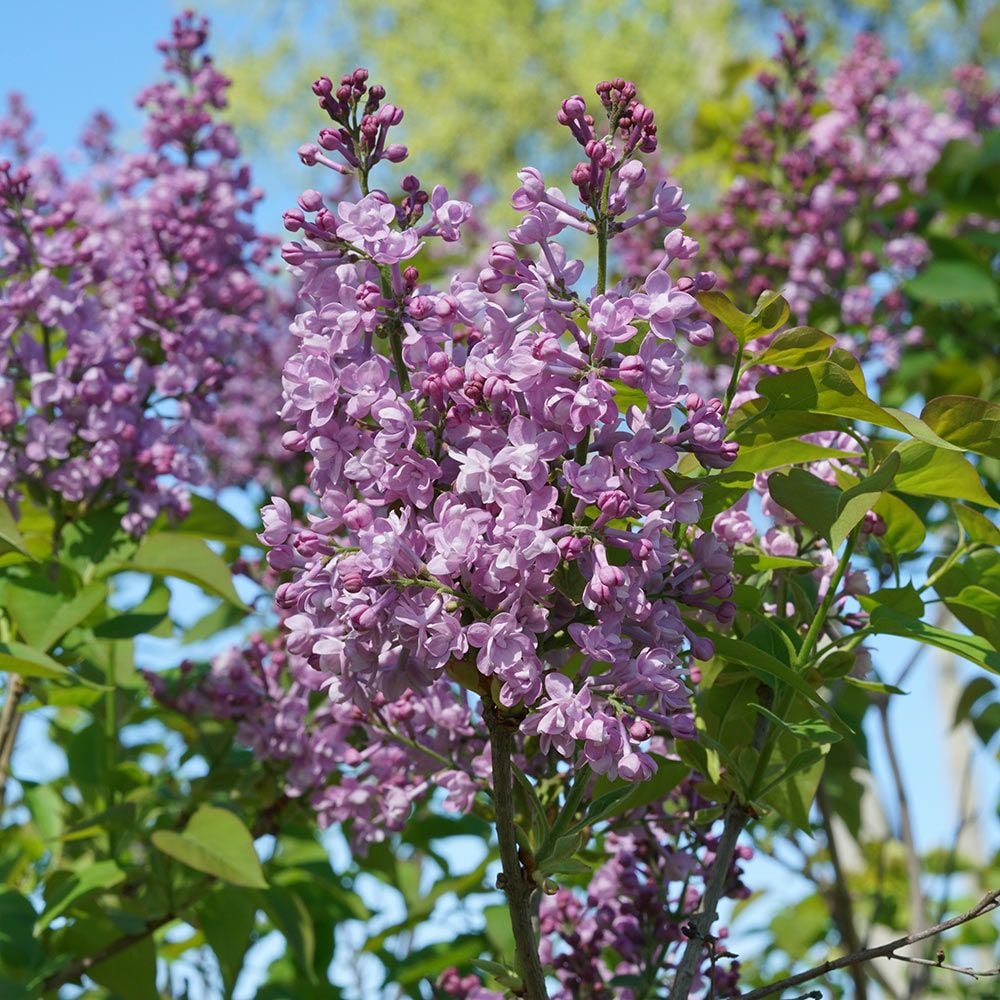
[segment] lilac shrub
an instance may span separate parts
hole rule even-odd
[[[137,101],[146,113],[145,152],[125,155],[113,148],[107,118],[98,118],[82,140],[94,164],[81,172],[57,156],[32,153],[31,119],[18,99],[0,133],[14,158],[0,161],[0,423],[0,497],[12,505],[27,495],[37,502],[49,497],[68,514],[128,498],[125,527],[138,534],[163,510],[178,516],[186,510],[185,484],[204,479],[199,429],[212,424],[235,356],[260,340],[265,318],[265,296],[256,272],[270,246],[254,230],[249,213],[259,198],[230,127],[216,119],[229,84],[205,53],[206,23],[189,14],[175,20],[172,37],[161,45],[167,79],[145,90]]]

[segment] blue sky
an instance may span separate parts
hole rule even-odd
[[[127,135],[136,133],[141,120],[132,103],[139,89],[157,76],[160,60],[154,42],[165,34],[175,7],[166,0],[101,0],[95,3],[71,0],[5,3],[4,29],[0,36],[0,96],[17,89],[28,97],[49,150],[71,149],[84,122],[98,108],[109,111]],[[947,806],[955,780],[950,777],[941,740],[947,724],[942,717],[934,674],[936,661],[934,655],[926,655],[908,683],[909,697],[893,701],[893,722],[902,747],[903,767],[909,786],[918,838],[923,845],[951,843],[953,809]],[[977,779],[993,842],[998,840],[990,802],[995,802],[999,775],[987,754],[980,753],[977,763]],[[879,662],[885,665],[887,678],[893,678],[911,651],[903,641],[888,639],[879,642]],[[279,230],[281,210],[294,192],[284,190],[265,201],[258,221],[262,229]],[[254,173],[260,183],[284,184],[278,171],[257,168]],[[220,34],[233,36],[246,25],[222,19]],[[873,763],[878,774],[886,774],[884,755],[875,753]],[[777,876],[760,871],[762,877],[777,884]],[[281,151],[273,152],[270,162],[277,163]]]

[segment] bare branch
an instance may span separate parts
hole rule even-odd
[[[18,710],[19,703],[26,689],[25,681],[19,675],[9,674],[7,678],[7,689],[0,715],[0,811],[5,801],[7,781],[9,777],[11,760],[21,716]]]
[[[811,969],[780,981],[740,995],[739,1000],[761,1000],[840,969],[849,967],[878,958],[894,959],[919,964],[929,961],[896,954],[899,949],[936,936],[945,931],[973,920],[1000,907],[1000,888],[989,892],[971,909],[948,920],[926,929],[897,939],[880,946],[866,949],[822,964]],[[928,964],[975,977],[1000,976],[1000,969],[978,971],[944,965],[942,953],[941,962],[933,961]]]
[[[899,955],[890,955],[885,957],[916,965],[942,969],[971,977],[975,979],[985,978],[1000,975],[1000,967],[996,967],[986,970],[975,970],[970,967],[960,967],[943,962],[943,952],[940,960],[934,960],[911,956]]]

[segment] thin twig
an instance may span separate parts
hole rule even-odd
[[[1000,888],[989,892],[971,909],[948,920],[919,932],[910,934],[878,946],[825,962],[820,965],[777,982],[740,995],[739,1000],[761,1000],[835,971],[878,958],[893,959],[922,965],[929,960],[917,959],[895,953],[900,949],[939,935],[945,931],[973,920],[1000,907]],[[977,978],[1000,975],[1000,968],[980,971],[944,964],[942,955],[942,962],[933,961],[931,965]]]
[[[142,929],[131,933],[115,940],[93,954],[70,961],[43,981],[41,991],[46,994],[56,990],[65,985],[75,981],[101,963],[146,938],[160,928],[176,919],[176,914],[171,911],[161,916],[147,922]]]

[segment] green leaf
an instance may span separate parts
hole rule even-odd
[[[773,333],[786,323],[790,315],[790,306],[778,291],[769,290],[761,293],[744,331],[744,335],[747,341]]]
[[[996,547],[1000,545],[1000,529],[983,514],[960,504],[954,504],[953,509],[959,522],[971,541],[985,544]]]
[[[788,439],[740,449],[736,460],[729,467],[729,471],[741,471],[757,473],[792,465],[834,458],[856,457],[856,453],[852,453],[839,449],[830,448],[804,441]]]
[[[34,785],[25,784],[23,793],[25,802],[31,813],[34,824],[42,838],[51,842],[60,836],[64,828],[64,815],[66,804],[54,785],[46,783]]]
[[[222,602],[193,623],[184,633],[182,641],[185,646],[208,639],[227,629],[240,624],[244,619],[244,613],[226,602]]]
[[[165,534],[188,534],[202,538],[220,541],[230,545],[254,547],[258,549],[262,547],[253,530],[246,527],[235,517],[213,500],[199,495],[191,495],[191,513],[175,523],[167,525],[160,529]]]
[[[506,905],[487,906],[482,912],[486,923],[486,934],[495,954],[502,955],[514,954],[515,944],[509,911]]]
[[[206,942],[216,955],[228,994],[232,992],[243,965],[244,956],[253,942],[252,938],[258,905],[253,893],[224,885],[219,887],[198,903],[195,911],[198,924],[205,936]]]
[[[773,556],[754,550],[748,551],[738,551],[734,559],[734,567],[738,576],[747,576],[754,573],[786,569],[807,570],[811,571],[816,569],[816,563],[805,559],[790,557]],[[751,607],[758,607],[760,602],[756,597]]]
[[[156,988],[157,959],[155,942],[152,935],[148,935],[88,969],[88,976],[116,996],[127,996],[136,1000],[159,1000],[161,995]]]
[[[19,631],[30,644],[39,650],[46,651],[53,647],[66,633],[79,624],[105,602],[107,595],[107,586],[102,582],[92,582],[70,596],[61,592],[48,581],[37,577],[8,583],[6,591],[8,609]]]
[[[870,626],[876,633],[902,636],[950,652],[996,673],[1000,673],[1000,654],[980,637],[955,634],[909,617],[891,608],[882,606],[874,610],[870,619]]]
[[[314,966],[315,943],[315,926],[308,909],[297,892],[281,887],[272,887],[260,894],[261,906],[275,926],[285,938],[298,969],[311,983],[316,981]]]
[[[939,576],[934,586],[936,593],[943,598],[955,617],[975,635],[987,640],[995,648],[1000,648],[1000,619],[994,611],[996,596],[1000,596],[1000,552],[994,549],[978,551],[964,557]],[[938,558],[931,563],[931,573],[942,569],[943,559]]]
[[[219,878],[233,885],[251,888],[268,888],[249,831],[235,814],[223,808],[205,805],[195,812],[183,833],[160,829],[152,834],[152,842],[159,850],[194,869]]]
[[[17,674],[24,677],[57,678],[72,676],[68,668],[51,657],[27,645],[17,642],[0,643],[0,670]]]
[[[775,501],[820,535],[827,537],[837,517],[842,495],[841,491],[813,474],[797,467],[785,472],[774,472],[768,478],[768,490]]]
[[[754,475],[747,471],[732,471],[728,469],[718,474],[695,480],[682,481],[678,486],[679,490],[691,485],[697,486],[702,493],[702,521],[708,523],[719,513],[729,508],[745,494],[753,485]]]
[[[66,565],[76,570],[83,579],[89,582],[106,562],[126,560],[135,549],[137,542],[120,524],[126,508],[123,504],[110,508],[99,509],[83,517],[72,520],[63,527],[60,540],[60,559]]]
[[[946,594],[936,587],[941,594],[948,609],[974,634],[988,640],[994,648],[1000,648],[1000,593],[978,585],[970,585],[964,587],[955,594]]]
[[[987,268],[979,266],[971,261],[959,260],[932,260],[919,274],[905,283],[903,287],[905,292],[919,301],[935,305],[956,304],[968,307],[997,306],[1000,302],[997,281]]]
[[[901,588],[882,588],[870,594],[857,595],[857,599],[863,608],[869,612],[880,606],[886,606],[894,608],[904,614],[914,618],[920,618],[924,612],[924,603],[919,594],[911,583]]]
[[[154,581],[144,599],[134,607],[99,624],[93,629],[95,637],[107,639],[127,639],[146,634],[167,638],[172,634],[172,626],[168,618],[170,595],[169,589],[161,582]]]
[[[919,516],[905,501],[889,492],[885,492],[879,498],[872,509],[886,524],[886,532],[877,539],[885,549],[898,556],[918,551],[926,536],[926,529],[923,521]]]
[[[754,397],[741,405],[731,416],[730,422],[734,428],[731,435],[742,447],[755,447],[774,442],[801,438],[807,434],[830,430],[841,430],[844,424],[843,418],[825,414],[776,410],[771,410],[769,401],[762,397]]]
[[[590,873],[594,866],[576,858],[564,856],[546,860],[542,866],[545,875],[569,875]]]
[[[750,316],[739,309],[722,291],[710,290],[697,293],[696,297],[700,306],[725,325],[741,344],[745,344],[748,338],[744,336],[748,324],[750,320]]]
[[[841,416],[864,421],[903,432],[905,427],[858,388],[846,370],[831,362],[826,362],[762,379],[756,387],[760,395],[769,401],[771,409],[775,411],[803,411]]]
[[[985,697],[993,695],[996,690],[995,684],[989,677],[977,676],[972,679],[963,690],[956,706],[955,714],[952,726],[956,727],[962,722],[969,718],[977,702]]]
[[[814,327],[796,327],[778,334],[764,351],[754,359],[754,365],[767,365],[785,368],[797,368],[825,360],[837,342],[835,337]]]
[[[415,987],[422,980],[427,979],[436,980],[445,969],[451,966],[464,967],[476,960],[483,950],[485,942],[481,934],[461,935],[448,941],[439,942],[414,950],[390,969],[391,978],[404,987]],[[414,991],[408,991],[407,995],[416,995]]]
[[[56,918],[68,910],[75,902],[95,890],[109,889],[123,882],[126,876],[113,860],[104,860],[87,864],[78,871],[74,872],[59,886],[38,922],[39,929],[44,929]]]
[[[0,968],[13,972],[34,969],[43,957],[42,949],[33,932],[36,916],[34,908],[28,899],[13,889],[2,889],[0,893]],[[12,997],[17,994],[4,994],[0,990],[0,995],[8,995]]]
[[[186,580],[199,586],[206,592],[222,598],[241,610],[250,611],[237,595],[229,568],[221,557],[211,550],[206,542],[193,536],[173,535],[160,533],[145,537],[129,563],[116,565],[112,571],[133,571]]]
[[[750,707],[755,709],[784,731],[804,741],[821,745],[830,744],[838,741],[842,738],[840,734],[820,720],[813,720],[794,723],[787,722],[765,707],[755,703],[751,703]]]
[[[900,492],[916,496],[966,500],[984,506],[996,508],[1000,506],[987,493],[975,468],[958,452],[941,449],[921,441],[907,441],[897,446],[895,452],[900,457],[900,466],[894,482],[894,488]]]
[[[930,400],[921,412],[921,419],[939,435],[950,443],[963,449],[1000,459],[1000,405],[981,399],[965,396],[943,396]]]
[[[886,695],[894,694],[897,695],[905,695],[908,693],[896,686],[880,682],[865,680],[848,675],[843,677],[843,681],[850,686],[866,691]]]
[[[136,942],[88,968],[87,975],[106,990],[111,997],[133,1000],[158,1000],[159,994],[156,988],[156,947],[152,933],[140,937]],[[113,943],[121,940],[123,934],[139,931],[146,926],[142,920],[123,910],[115,910],[109,915],[99,912],[95,906],[87,904],[71,926],[61,929],[54,934],[54,950],[68,955],[95,955]]]
[[[949,443],[923,421],[902,411],[881,407],[867,396],[855,380],[861,371],[852,372],[831,361],[765,378],[758,383],[757,390],[768,402],[771,415],[791,411],[793,415],[780,430],[783,436],[797,437],[822,428],[803,419],[803,411],[812,414],[837,416],[865,422],[906,434],[939,447],[949,448]],[[742,438],[737,427],[737,438]]]
[[[778,788],[795,776],[810,769],[823,758],[823,750],[818,747],[811,747],[800,751],[793,756],[775,778],[770,779],[766,788],[761,794],[765,798],[774,790]],[[801,827],[808,827],[808,814],[807,810],[810,803],[802,802],[803,808],[787,817]]]
[[[736,638],[715,633],[710,633],[709,637],[715,646],[717,654],[746,667],[757,676],[762,674],[787,686],[818,707],[828,716],[833,727],[843,735],[851,735],[852,730],[806,681],[803,676],[794,671],[775,657],[750,643]]]
[[[811,947],[821,941],[829,934],[831,919],[830,911],[825,899],[817,895],[810,895],[798,903],[782,907],[772,920],[770,929],[774,939],[780,949],[788,955],[805,955]]]
[[[681,761],[672,760],[657,754],[651,754],[657,766],[656,772],[646,781],[632,783],[619,779],[614,782],[602,777],[598,779],[593,792],[594,797],[582,820],[571,828],[570,833],[614,816],[619,816],[662,800],[690,774],[690,767]]]
[[[29,551],[8,506],[0,500],[0,552],[15,551],[28,555]]]
[[[838,549],[850,533],[861,521],[892,482],[900,466],[900,458],[898,453],[890,453],[871,476],[864,478],[855,486],[845,491],[839,498],[837,505],[836,516],[829,530],[829,536],[833,549]]]
[[[621,414],[626,415],[631,406],[635,406],[644,411],[648,404],[648,398],[642,390],[616,382],[614,388],[616,403]]]

